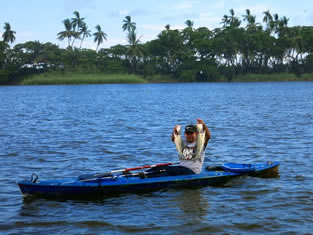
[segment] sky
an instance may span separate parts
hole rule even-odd
[[[50,42],[58,45],[64,49],[67,45],[67,40],[61,41],[57,39],[57,33],[64,30],[63,20],[67,18],[74,18],[73,12],[78,11],[81,17],[85,18],[88,27],[94,34],[96,25],[100,25],[102,29],[107,35],[107,41],[100,45],[100,48],[107,48],[119,44],[127,45],[126,34],[122,29],[123,21],[127,15],[131,16],[137,27],[137,35],[141,37],[141,41],[144,42],[156,39],[158,34],[164,29],[165,25],[169,24],[172,29],[181,29],[186,27],[185,21],[190,20],[194,22],[194,28],[206,27],[211,30],[221,26],[221,20],[224,14],[230,15],[229,10],[234,9],[236,15],[242,19],[246,9],[250,9],[252,15],[256,16],[256,21],[261,23],[263,18],[263,12],[268,10],[273,14],[278,13],[279,17],[286,16],[289,20],[289,26],[301,25],[304,26],[313,26],[313,5],[312,0],[299,0],[295,1],[281,0],[272,1],[268,0],[158,0],[85,0],[0,0],[0,33],[2,37],[4,22],[10,23],[12,30],[16,31],[16,42],[12,45],[36,40],[42,43]],[[84,40],[83,47],[95,49],[96,45],[91,37]],[[79,47],[78,41],[75,45]]]

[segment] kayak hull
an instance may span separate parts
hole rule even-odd
[[[41,181],[38,183],[34,183],[28,180],[18,182],[21,191],[24,196],[53,197],[82,198],[109,196],[127,193],[136,193],[154,191],[166,188],[183,188],[202,187],[211,185],[211,186],[223,184],[233,178],[240,176],[240,174],[229,172],[220,172],[216,171],[209,174],[197,175],[175,176],[165,177],[151,178],[142,179],[138,178],[133,179],[131,178],[120,179],[110,182],[109,183],[101,180],[97,180],[90,182],[82,182],[75,179],[65,179]]]
[[[50,198],[85,198],[89,199],[110,196],[118,195],[126,193],[135,193],[155,191],[168,188],[195,188],[209,186],[222,185],[234,178],[246,175],[261,177],[265,175],[269,175],[274,176],[272,172],[277,172],[279,163],[262,163],[252,172],[240,173],[222,170],[205,170],[200,174],[175,176],[157,177],[151,178],[147,177],[120,175],[113,177],[106,177],[97,179],[85,180],[81,180],[78,178],[70,178],[51,180],[38,181],[30,180],[24,180],[17,183],[23,196],[32,196]]]

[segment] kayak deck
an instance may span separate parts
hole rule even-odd
[[[231,179],[245,175],[261,177],[275,177],[278,173],[279,162],[269,162],[265,163],[255,163],[250,171],[246,170],[244,173],[240,172],[233,172],[231,168],[235,165],[228,165],[224,164],[221,168],[212,169],[206,168],[202,173],[198,174],[174,176],[156,177],[150,178],[140,174],[108,176],[100,178],[92,178],[85,180],[81,180],[79,177],[75,178],[70,178],[40,181],[36,179],[26,180],[20,181],[17,183],[21,191],[24,196],[54,197],[71,198],[96,198],[106,196],[117,195],[125,193],[134,193],[154,191],[166,188],[188,188],[209,186],[222,185]],[[239,167],[237,164],[235,167]]]

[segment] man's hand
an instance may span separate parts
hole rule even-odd
[[[203,122],[204,121],[198,118],[197,121],[198,124],[206,124]]]
[[[177,130],[178,127],[180,127],[180,125],[175,125],[173,132],[176,136],[177,135],[179,134]]]

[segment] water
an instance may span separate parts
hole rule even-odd
[[[286,83],[231,83],[173,84],[105,85],[53,86],[23,86],[0,87],[0,234],[41,234],[45,233],[60,234],[68,233],[79,234],[176,234],[182,233],[205,234],[312,234],[313,220],[313,157],[313,83],[290,82]],[[232,161],[237,162],[280,161],[280,178],[266,179],[247,177],[238,179],[223,187],[208,187],[196,189],[169,190],[144,194],[132,194],[95,201],[51,200],[23,200],[15,181],[29,178],[34,171],[43,179],[77,176],[81,174],[162,162],[177,162],[175,146],[170,140],[171,133],[175,124],[194,123],[196,118],[202,118],[211,130],[212,136],[207,149],[206,165]]]

